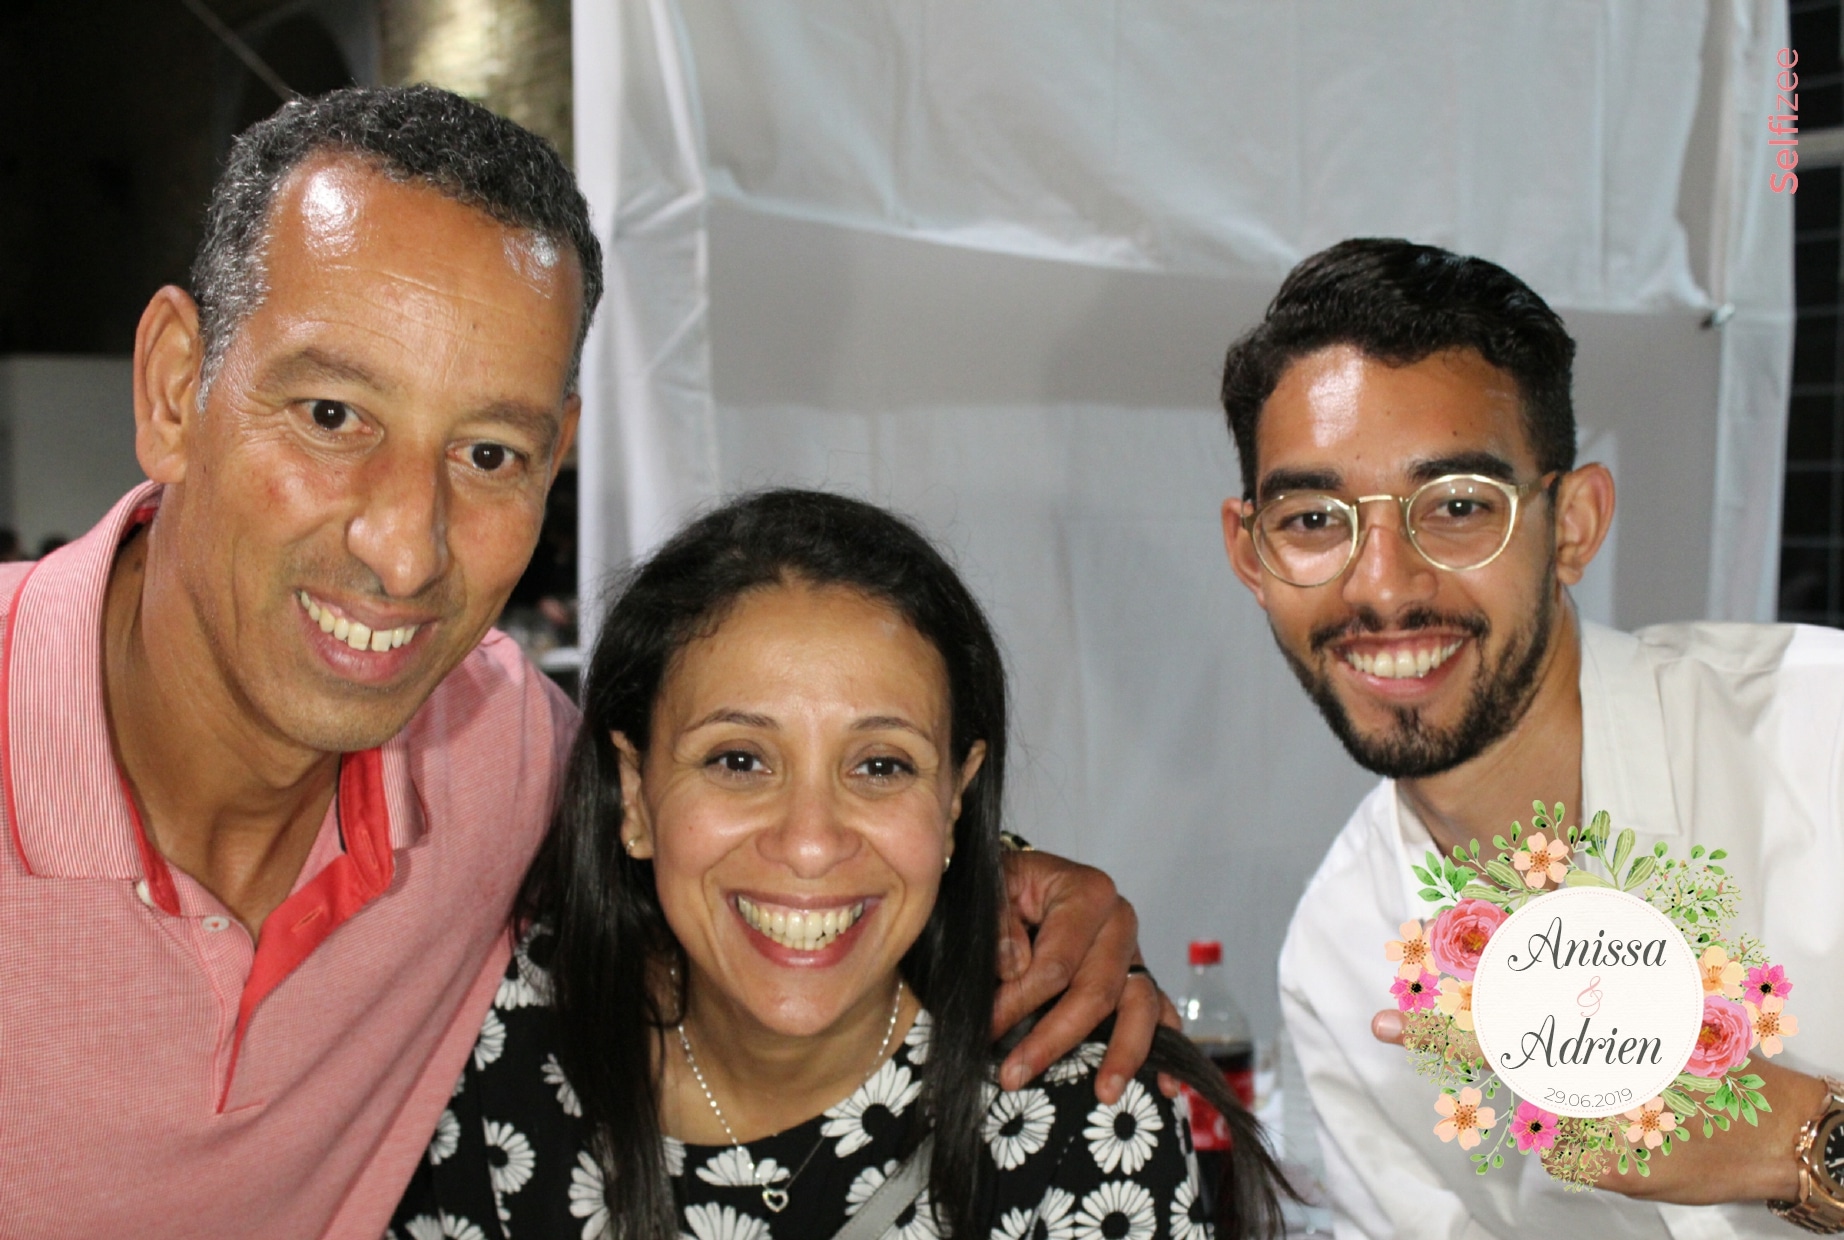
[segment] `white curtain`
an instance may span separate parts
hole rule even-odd
[[[1584,450],[1616,465],[1622,502],[1613,542],[1577,598],[1586,613],[1618,622],[1771,616],[1791,317],[1791,204],[1768,192],[1764,120],[1785,13],[1778,0],[1534,0],[1496,5],[1175,0],[579,0],[574,12],[577,160],[610,260],[610,292],[586,357],[581,477],[585,592],[715,496],[770,482],[831,486],[912,514],[950,549],[999,625],[1016,690],[1016,829],[1110,870],[1140,906],[1153,967],[1175,973],[1186,937],[1223,937],[1257,1026],[1273,1024],[1273,956],[1300,886],[1369,780],[1339,752],[1281,665],[1259,612],[1228,575],[1216,506],[1241,485],[1214,392],[1224,346],[1253,322],[1291,264],[1345,235],[1401,235],[1492,258],[1518,272],[1564,313],[1582,345],[1576,387]]]

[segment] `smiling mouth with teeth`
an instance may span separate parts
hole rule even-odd
[[[864,915],[865,901],[829,909],[797,909],[759,904],[740,895],[735,898],[736,907],[748,925],[777,944],[798,951],[813,952],[828,946],[856,923]]]
[[[304,591],[298,591],[298,599],[309,617],[323,631],[357,651],[386,652],[406,645],[415,635],[422,625],[410,625],[389,629],[373,629],[362,623],[338,615],[329,607],[320,605]]]
[[[1423,677],[1446,662],[1464,643],[1465,639],[1456,639],[1443,645],[1401,649],[1393,653],[1387,649],[1373,654],[1356,651],[1345,651],[1343,657],[1349,666],[1362,673],[1383,679],[1403,679]]]

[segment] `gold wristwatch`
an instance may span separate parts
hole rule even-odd
[[[1799,1164],[1800,1195],[1797,1201],[1770,1201],[1768,1205],[1777,1215],[1813,1233],[1826,1234],[1844,1233],[1844,1082],[1825,1076],[1829,1096],[1824,1110],[1802,1127],[1794,1151]]]

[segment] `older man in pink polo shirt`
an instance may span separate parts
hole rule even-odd
[[[509,902],[547,821],[577,712],[491,625],[534,547],[547,491],[577,425],[576,362],[601,286],[600,252],[570,173],[542,140],[451,95],[421,89],[345,92],[290,106],[240,139],[213,199],[191,295],[162,288],[142,315],[135,363],[136,450],[152,482],[130,494],[87,536],[44,561],[0,572],[0,1237],[378,1237],[467,1055],[506,961]],[[1102,1075],[1109,1095],[1142,1052],[1160,1002],[1151,987],[1123,987],[1135,937],[1132,913],[1096,873],[1033,855],[1011,869],[1016,914],[1045,922],[1032,951],[1014,929],[1008,1012],[1027,1010],[1072,976],[1080,983],[1007,1062],[1008,1085],[1034,1074],[1122,998],[1125,1035]]]

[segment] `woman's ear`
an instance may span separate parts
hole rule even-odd
[[[986,743],[982,740],[973,742],[957,776],[957,783],[949,807],[949,824],[957,822],[961,813],[963,795],[983,764],[987,751]],[[953,843],[951,831],[948,846],[951,857]]]
[[[654,843],[651,824],[642,787],[642,760],[636,748],[622,732],[614,731],[609,734],[618,754],[623,806],[622,828],[622,846],[629,856],[636,859],[650,859],[654,854]]]

